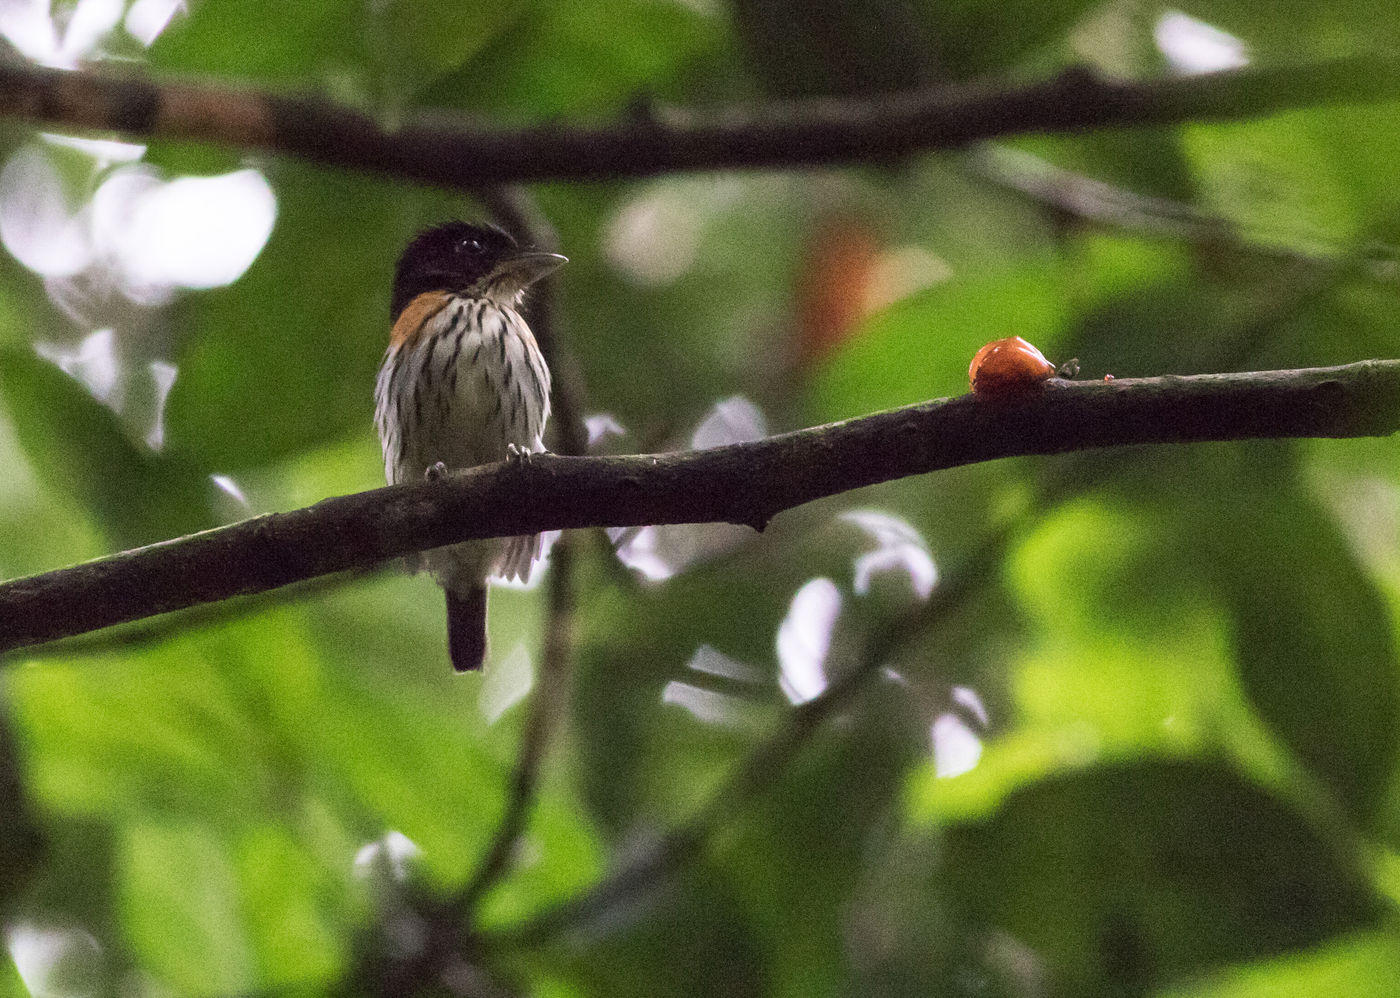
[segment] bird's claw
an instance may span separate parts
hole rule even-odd
[[[433,482],[439,481],[447,476],[447,469],[443,461],[439,461],[431,465],[425,470],[424,477],[426,481]]]
[[[519,446],[512,442],[507,444],[507,461],[518,464],[527,463],[532,456],[532,452]]]

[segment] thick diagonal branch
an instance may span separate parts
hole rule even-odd
[[[0,66],[0,115],[67,129],[100,129],[134,137],[203,141],[248,150],[257,149],[464,190],[501,183],[634,177],[698,170],[789,167],[882,160],[914,152],[957,148],[979,140],[1029,133],[1076,133],[1095,129],[1248,118],[1294,108],[1400,98],[1400,57],[1367,55],[1286,67],[1244,68],[1203,75],[1147,81],[1106,80],[1084,70],[1072,70],[1023,86],[964,86],[875,98],[773,103],[699,113],[662,109],[597,126],[551,123],[506,130],[459,116],[424,117],[393,131],[360,112],[321,101],[211,85],[156,81],[136,76],[61,71],[17,64]]]
[[[724,521],[762,528],[775,514],[806,502],[888,480],[1004,457],[1053,454],[1096,447],[1286,437],[1346,437],[1390,434],[1400,427],[1400,361],[1388,360],[1317,369],[1076,383],[1055,380],[1026,396],[1001,400],[968,396],[939,400],[751,442],[690,452],[620,457],[537,456],[526,463],[485,466],[439,482],[397,486],[325,500],[311,507],[257,518],[0,585],[0,650],[28,645],[375,563],[403,553],[463,540],[566,528]]]

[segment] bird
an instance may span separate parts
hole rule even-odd
[[[389,484],[439,479],[448,472],[544,452],[543,436],[550,413],[551,375],[535,337],[520,309],[527,288],[568,261],[560,254],[522,247],[509,232],[489,224],[451,221],[422,230],[408,243],[397,263],[392,287],[390,339],[375,383],[375,419]],[[539,535],[462,542],[422,552],[412,566],[429,572],[446,593],[449,658],[457,672],[480,671],[485,660],[488,577],[527,581],[542,549]]]

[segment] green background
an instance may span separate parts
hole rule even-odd
[[[1395,768],[1400,705],[1393,622],[1400,605],[1400,443],[1385,439],[1164,447],[1001,462],[866,489],[780,515],[764,535],[679,530],[670,541],[702,553],[661,582],[619,565],[598,535],[578,538],[576,644],[560,728],[515,870],[487,899],[479,923],[500,942],[467,959],[501,994],[581,995],[1391,995],[1400,976],[1400,803]],[[967,360],[988,339],[1024,335],[1056,361],[1078,356],[1085,378],[1319,365],[1398,355],[1399,105],[1293,111],[1245,122],[1016,139],[962,153],[840,169],[698,175],[534,188],[572,262],[559,273],[557,333],[579,361],[589,414],[608,413],[626,430],[613,451],[681,448],[719,400],[744,395],[775,432],[966,391]],[[430,581],[387,569],[6,656],[0,680],[0,904],[12,952],[23,932],[58,932],[64,954],[36,995],[317,994],[363,986],[353,970],[392,933],[400,907],[462,885],[499,821],[525,708],[512,697],[539,658],[545,589],[495,591],[490,625],[495,657],[485,678],[449,674],[438,593]],[[0,576],[20,576],[241,517],[382,484],[371,410],[393,262],[412,231],[439,218],[483,214],[467,197],[280,159],[155,141],[145,159],[168,174],[262,169],[278,198],[273,236],[245,276],[226,288],[181,294],[117,337],[119,360],[176,364],[162,451],[150,451],[131,415],[103,405],[31,348],[87,334],[47,299],[42,281],[5,255],[0,275]],[[645,102],[694,106],[818,95],[863,95],[969,79],[1029,80],[1075,63],[1135,78],[1170,72],[1152,34],[1165,8],[1131,2],[581,0],[441,3],[427,0],[194,0],[146,53],[111,41],[111,54],[144,58],[153,77],[195,76],[341,101],[393,124],[425,108],[463,111],[490,122],[603,121]],[[543,939],[510,936],[516,927],[643,855],[648,844],[705,808],[729,771],[793,720],[778,684],[778,632],[800,588],[824,576],[842,601],[825,673],[889,666],[706,834],[689,863]],[[1239,36],[1252,63],[1269,67],[1394,46],[1400,6],[1204,0],[1174,6]],[[929,607],[897,569],[858,592],[855,564],[875,543],[841,514],[874,508],[902,520],[941,574]],[[924,285],[824,336],[817,317],[872,289],[884,263],[913,258]],[[982,741],[976,767],[940,777],[929,730],[950,713]],[[418,847],[404,880],[354,860],[394,831]],[[666,701],[673,682],[721,697],[722,724]],[[1094,214],[1091,182],[1113,185],[1139,210]],[[740,664],[741,679],[688,666],[703,645]],[[4,124],[5,155],[35,141],[33,128]],[[230,475],[248,498],[240,507],[209,482]],[[958,701],[960,687],[978,692],[986,723]],[[89,194],[102,173],[71,171]],[[12,965],[0,989],[26,993]]]

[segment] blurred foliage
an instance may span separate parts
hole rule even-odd
[[[1400,712],[1394,625],[1400,605],[1400,443],[1382,440],[1169,447],[996,463],[873,488],[783,514],[762,537],[685,527],[642,536],[670,577],[648,578],[582,537],[570,702],[515,869],[486,900],[480,981],[533,995],[1156,995],[1174,998],[1390,994],[1400,974],[1400,786],[1395,769]],[[748,397],[775,432],[965,390],[966,362],[984,341],[1016,332],[1090,378],[1334,363],[1399,353],[1397,105],[1302,110],[1252,121],[1009,141],[1017,168],[1061,167],[1062,198],[1038,196],[975,152],[815,173],[700,175],[535,190],[572,262],[559,275],[559,330],[580,362],[590,407],[623,427],[611,450],[682,447],[720,399]],[[169,996],[331,992],[375,938],[412,946],[393,912],[466,882],[501,815],[544,615],[541,590],[496,589],[489,677],[453,677],[446,666],[439,594],[430,581],[387,570],[8,656],[0,731],[0,892],[8,952],[0,994]],[[381,464],[369,417],[395,253],[420,224],[481,210],[464,197],[267,157],[156,142],[144,158],[172,175],[261,168],[278,197],[272,238],[233,285],[81,317],[7,254],[0,272],[0,574],[11,578],[243,516],[379,485]],[[970,78],[1024,79],[1079,61],[1133,77],[1167,72],[1160,5],[1056,2],[570,0],[456,4],[194,0],[146,53],[153,74],[208,76],[353,103],[392,124],[418,109],[466,111],[500,123],[598,119],[647,104],[871,93]],[[729,772],[795,716],[778,683],[806,657],[826,680],[870,670],[867,685],[791,759],[684,863],[545,939],[510,933],[633,861],[718,794]],[[1206,0],[1172,7],[1232,33],[1260,65],[1394,46],[1398,7]],[[43,358],[114,327],[119,365],[175,364],[160,451],[146,441],[152,399],[106,396]],[[840,517],[853,509],[881,509],[907,529],[898,545]],[[928,559],[961,599],[924,607],[918,580]],[[796,594],[814,578],[839,609],[833,628]],[[90,192],[108,166],[68,158],[65,177]],[[1126,192],[1132,211],[1095,212],[1098,182]],[[869,650],[910,614],[921,623],[873,662]],[[5,157],[36,139],[6,126]]]

